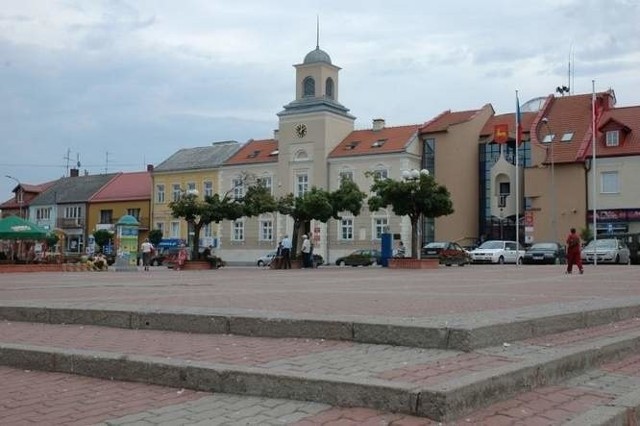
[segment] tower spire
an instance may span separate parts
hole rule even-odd
[[[319,49],[319,14],[317,14],[317,40],[316,49]]]

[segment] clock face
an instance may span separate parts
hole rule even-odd
[[[299,138],[303,138],[306,134],[307,132],[307,128],[305,124],[298,124],[297,126],[296,124],[295,131],[296,133]]]

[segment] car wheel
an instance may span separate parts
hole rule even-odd
[[[151,266],[158,266],[160,265],[158,260],[156,259],[157,260],[153,260],[151,264],[153,265]]]
[[[342,260],[338,262],[338,266],[344,267],[345,265],[346,267],[346,264],[344,260]]]
[[[257,265],[261,267],[264,266],[264,262],[261,260],[260,259],[257,263]]]
[[[498,264],[504,264],[504,257],[502,256],[500,256],[498,260]]]

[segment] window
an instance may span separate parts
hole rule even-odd
[[[353,172],[351,171],[341,171],[339,174],[339,180],[340,182],[344,181],[344,180],[353,182]]]
[[[36,219],[39,220],[49,220],[51,215],[51,208],[38,208],[36,211]]]
[[[233,191],[233,195],[235,199],[241,199],[244,195],[244,183],[243,179],[239,178],[234,178],[232,181]]]
[[[66,207],[64,213],[64,218],[81,218],[82,216],[82,207],[78,206],[75,206],[71,207]]]
[[[548,134],[543,138],[542,143],[551,143],[555,137],[555,134]]]
[[[388,140],[384,139],[379,139],[372,143],[371,147],[376,148],[382,147],[386,142]]]
[[[509,195],[510,193],[510,182],[500,182],[499,185],[499,194],[502,195]]]
[[[172,201],[177,201],[180,199],[181,193],[182,192],[180,186],[180,184],[173,184],[172,187]]]
[[[618,171],[613,171],[609,172],[601,172],[601,193],[619,193],[619,188]]]
[[[571,141],[574,135],[574,133],[572,132],[566,132],[568,133],[564,133],[561,139],[561,142],[567,142]]]
[[[388,171],[385,169],[378,169],[373,172],[374,178],[379,179],[387,179],[388,177]]]
[[[165,201],[165,185],[163,184],[159,184],[157,185],[156,186],[156,203],[164,203]]]
[[[243,241],[244,239],[244,221],[242,220],[237,220],[232,223],[232,241]]]
[[[268,193],[272,193],[272,177],[270,176],[265,176],[257,179],[257,184],[265,188],[270,192]]]
[[[202,228],[204,237],[211,237],[213,236],[212,231],[212,225],[213,224],[209,223]]]
[[[353,240],[354,222],[353,218],[342,218],[340,222],[339,237],[340,240],[346,240],[350,241]]]
[[[113,219],[113,210],[100,210],[100,224],[111,224]]]
[[[211,181],[206,181],[203,183],[204,191],[204,196],[213,196],[213,185]]]
[[[180,236],[180,222],[176,221],[172,221],[170,224],[170,237],[173,238],[179,238]]]
[[[193,182],[188,182],[187,185],[187,193],[196,191],[196,184]]]
[[[295,193],[296,197],[302,196],[307,192],[309,191],[309,182],[308,175],[305,173],[300,173],[296,175],[296,184]]]
[[[373,231],[374,239],[379,240],[381,239],[381,235],[387,230],[388,226],[388,220],[385,216],[384,218],[375,218],[373,219],[374,223],[374,229]]]
[[[155,229],[156,229],[160,231],[164,237],[165,230],[164,226],[164,222],[156,222],[155,225]]]
[[[141,209],[139,208],[135,208],[131,209],[127,209],[127,214],[132,216],[136,218],[138,220],[140,219],[140,215]]]
[[[334,98],[334,84],[333,79],[329,77],[326,80],[325,94],[327,98],[332,99]]]
[[[313,78],[311,77],[306,77],[303,81],[303,96],[306,97],[311,97],[315,96],[315,82]]]
[[[259,241],[273,241],[273,222],[271,218],[261,218],[259,221]]]
[[[606,146],[609,147],[614,147],[619,145],[619,131],[615,130],[616,131],[607,131],[606,134]]]

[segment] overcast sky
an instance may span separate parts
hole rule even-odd
[[[295,97],[295,68],[316,45],[316,15],[320,20],[320,46],[340,68],[339,101],[357,117],[356,128],[370,128],[372,118],[384,118],[389,126],[422,123],[443,111],[476,109],[490,102],[498,114],[515,111],[515,89],[522,101],[552,93],[558,85],[568,85],[568,59],[574,58],[573,93],[590,93],[593,79],[598,91],[614,88],[619,106],[640,105],[640,2],[636,0],[539,0],[530,2],[505,0],[390,1],[300,0],[0,0],[0,200],[9,199],[15,183],[6,174],[26,183],[38,183],[59,178],[80,158],[81,170],[94,173],[143,170],[145,164],[158,164],[179,149],[207,145],[214,141],[270,138],[277,127],[277,113]]]

